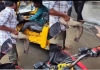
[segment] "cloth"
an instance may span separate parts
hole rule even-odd
[[[12,10],[10,7],[6,7],[5,9],[0,12],[0,26],[5,25],[7,27],[14,29],[16,29],[16,25],[18,24],[17,17],[13,8]],[[13,44],[16,44],[16,39],[14,39],[11,37],[11,33],[8,31],[6,31],[0,30],[0,46],[2,46],[2,45],[8,38],[11,39]]]

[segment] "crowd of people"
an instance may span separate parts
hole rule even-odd
[[[38,22],[42,25],[44,21],[41,17],[43,16],[41,16],[43,12],[49,12],[49,24],[50,28],[52,26],[59,21],[61,26],[61,33],[63,33],[62,38],[63,36],[63,46],[64,46],[68,49],[71,47],[68,43],[67,46],[65,46],[66,32],[67,27],[72,26],[72,27],[76,27],[78,30],[76,31],[78,31],[75,39],[73,39],[74,41],[79,42],[80,37],[81,37],[83,32],[83,28],[82,24],[84,23],[84,20],[82,16],[82,10],[84,7],[84,5],[86,1],[49,1],[49,9],[42,4],[42,1],[33,1],[34,5],[34,6],[39,8],[36,14],[31,17],[32,18],[26,19],[24,20],[30,20],[31,22],[31,23],[29,22],[25,23],[23,27],[20,31],[21,32],[25,31],[26,28],[32,25],[34,25],[34,23],[38,23]],[[10,62],[18,64],[17,62],[18,58],[18,55],[16,47],[16,39],[15,39],[11,37],[11,33],[16,34],[14,35],[18,35],[18,31],[16,31],[16,27],[18,23],[16,14],[14,13],[17,11],[15,11],[17,7],[17,3],[13,1],[5,1],[4,4],[1,0],[0,2],[0,47],[2,47],[2,45],[5,41],[9,39],[11,40],[13,44],[12,43],[13,47],[12,50],[8,53],[9,55]],[[73,5],[75,9],[75,11],[77,14],[77,20],[75,20],[71,17],[72,7]],[[97,26],[94,27],[98,30],[98,32],[97,36],[100,37],[100,28]]]

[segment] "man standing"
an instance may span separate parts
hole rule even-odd
[[[9,55],[10,62],[15,63],[17,64],[17,60],[18,56],[16,48],[16,40],[11,37],[11,33],[16,34],[17,36],[18,32],[14,29],[16,29],[16,25],[18,24],[17,18],[14,10],[16,9],[16,3],[12,1],[5,1],[5,4],[6,8],[5,9],[1,11],[0,16],[0,45],[1,47],[3,43],[9,39],[11,39],[11,40],[13,44],[12,43],[13,47],[12,50],[8,53]]]
[[[82,11],[84,6],[84,3],[87,1],[73,1],[74,7],[77,14],[77,21],[82,21],[83,19],[82,15]]]
[[[65,46],[66,32],[66,27],[71,25],[76,26],[80,25],[82,23],[75,21],[67,15],[69,8],[71,7],[68,3],[68,1],[50,1],[50,5],[49,3],[50,7],[50,14],[49,19],[50,27],[57,22],[60,21],[61,25],[61,29],[63,33],[63,46]],[[75,38],[75,42],[77,39],[79,38]],[[66,48],[69,48],[68,44]]]

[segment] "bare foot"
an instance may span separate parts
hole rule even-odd
[[[83,23],[84,23],[84,20],[78,20]]]

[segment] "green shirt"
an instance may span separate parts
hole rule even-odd
[[[44,21],[44,19],[42,17],[43,12],[47,12],[48,14],[48,8],[46,6],[42,5],[43,6],[39,7],[36,13],[36,14],[29,18],[29,20],[38,22],[39,24],[43,25]]]

